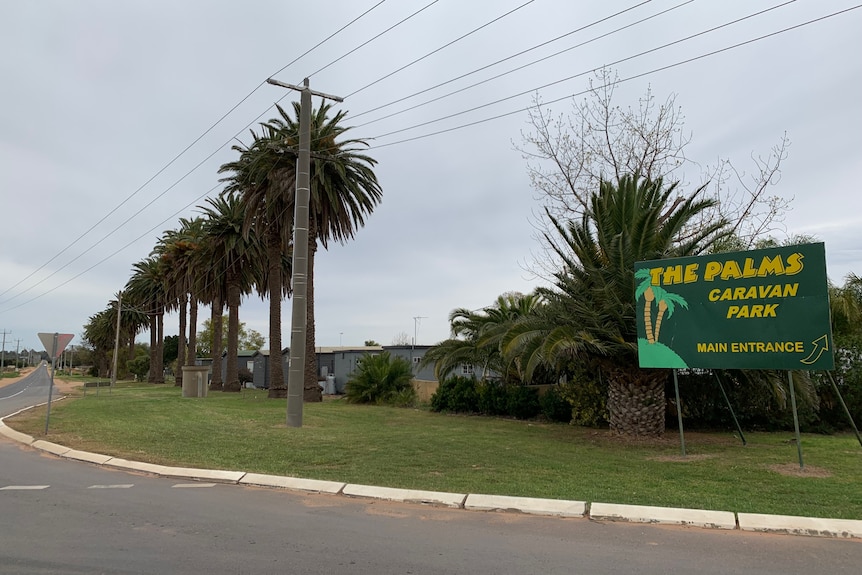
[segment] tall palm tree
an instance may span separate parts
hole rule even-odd
[[[164,336],[163,321],[167,300],[167,287],[166,272],[164,264],[159,258],[151,256],[133,265],[133,273],[126,285],[125,293],[129,296],[128,300],[131,305],[147,314],[150,320],[150,370],[148,378],[149,383],[164,383],[163,340]]]
[[[331,105],[324,104],[311,114],[311,151],[308,247],[306,357],[304,391],[304,401],[321,401],[321,390],[317,383],[314,318],[314,261],[319,242],[326,250],[330,241],[343,243],[351,239],[381,198],[382,191],[373,170],[376,160],[359,152],[368,143],[360,139],[341,139],[350,128],[341,125],[346,113],[342,111],[330,117]],[[277,271],[276,250],[283,254],[289,245],[294,216],[296,161],[298,155],[300,104],[294,103],[292,116],[278,106],[279,116],[262,125],[260,137],[252,131],[253,142],[249,147],[235,146],[240,155],[239,160],[223,165],[219,172],[232,172],[226,179],[229,190],[239,191],[247,208],[247,225],[255,221],[267,229],[266,246],[269,263],[270,329],[271,348],[280,343],[280,304],[283,291],[282,276]],[[281,371],[280,362],[273,362],[271,367]],[[276,370],[271,370],[271,378],[276,379]],[[270,386],[270,397],[277,397]]]
[[[182,365],[193,365],[197,323],[198,295],[195,289],[198,270],[197,256],[202,240],[202,220],[198,218],[191,219],[181,218],[179,229],[165,231],[153,250],[161,259],[164,264],[168,306],[168,310],[179,309],[179,319],[178,353],[176,375],[176,386],[182,386]]]
[[[554,288],[538,290],[549,302],[539,312],[517,323],[504,337],[504,353],[521,356],[528,373],[541,365],[558,368],[571,360],[597,362],[609,381],[608,404],[611,429],[616,433],[635,436],[656,436],[664,432],[666,370],[643,370],[638,367],[634,264],[638,261],[697,255],[726,233],[727,222],[715,221],[694,230],[686,226],[713,204],[712,200],[699,198],[702,187],[686,198],[676,197],[677,185],[664,186],[661,180],[641,180],[635,176],[624,176],[617,185],[604,181],[597,192],[593,193],[580,221],[561,221],[548,215],[561,241],[548,237],[563,265],[555,275]]]
[[[207,239],[205,252],[212,269],[215,283],[211,292],[225,296],[229,312],[228,321],[228,342],[226,375],[223,387],[223,391],[241,391],[236,360],[238,355],[239,309],[242,295],[250,292],[258,274],[256,268],[263,257],[259,239],[254,229],[251,234],[243,231],[244,215],[243,207],[236,194],[228,193],[214,198],[206,198],[208,206],[199,207],[204,215],[203,231]],[[219,332],[214,334],[214,365],[221,360],[215,354],[216,343],[221,348],[221,314],[219,313],[218,326],[214,323],[214,330],[219,326]]]
[[[108,370],[108,353],[113,347],[114,343],[115,323],[112,323],[108,308],[89,317],[88,321],[84,326],[83,340],[92,348],[95,362],[97,366],[99,377],[107,376]]]

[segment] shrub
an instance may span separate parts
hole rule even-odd
[[[483,380],[477,384],[477,409],[480,413],[493,416],[509,414],[508,397],[509,386],[498,381],[488,380]]]
[[[346,384],[345,392],[347,401],[353,403],[387,404],[392,405],[412,405],[415,401],[415,391],[411,384],[413,376],[411,366],[405,359],[398,357],[392,358],[388,352],[384,352],[378,355],[368,355],[364,356],[357,370]]]
[[[253,375],[251,371],[245,367],[238,367],[238,378],[240,383],[244,385],[245,384],[253,381]]]
[[[438,412],[445,411],[474,413],[478,411],[478,396],[476,380],[472,378],[461,376],[453,376],[441,382],[437,390],[431,397],[431,410]]]
[[[539,401],[542,415],[550,421],[568,423],[572,420],[572,405],[563,397],[559,386],[554,386],[547,391],[544,395],[540,396]]]
[[[540,412],[540,407],[538,393],[538,389],[524,386],[509,386],[507,394],[507,414],[519,419],[530,419],[536,417]]]
[[[560,395],[571,405],[571,423],[588,427],[602,427],[607,425],[609,420],[607,405],[607,385],[601,378],[589,377],[584,373],[580,373],[578,378],[564,384],[560,384],[558,388]]]

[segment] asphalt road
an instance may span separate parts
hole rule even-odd
[[[539,518],[516,514],[474,512],[237,486],[186,482],[127,473],[49,456],[0,438],[0,574],[164,573],[441,574],[699,573],[716,574],[858,574],[862,568],[862,541],[840,540],[591,521],[583,519]],[[15,412],[23,402],[39,403],[47,399],[47,378],[38,376],[0,390],[0,413]]]

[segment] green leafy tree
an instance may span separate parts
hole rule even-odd
[[[138,381],[142,381],[149,370],[150,363],[148,355],[142,354],[133,359],[126,362],[127,368],[129,372],[135,375]]]
[[[265,337],[260,333],[255,330],[247,328],[245,322],[239,322],[238,335],[238,349],[243,350],[259,350],[263,348],[265,344]],[[198,332],[198,357],[210,357],[214,339],[213,323],[209,318],[203,322],[201,331]],[[222,337],[223,349],[226,349],[227,334],[223,332]],[[228,318],[223,315],[223,321]]]
[[[356,371],[346,384],[346,399],[351,403],[392,404],[398,404],[402,405],[411,404],[415,399],[415,391],[411,384],[413,375],[411,367],[408,361],[400,357],[391,357],[387,351],[377,355],[364,355]]]
[[[678,193],[676,184],[665,187],[661,180],[653,181],[624,176],[617,185],[605,181],[590,198],[589,207],[578,220],[560,220],[548,214],[559,237],[553,242],[563,266],[555,275],[554,287],[539,290],[549,304],[516,323],[503,338],[503,353],[520,357],[528,373],[543,365],[558,370],[569,361],[598,362],[608,381],[608,406],[611,429],[616,433],[633,436],[658,436],[664,432],[666,370],[643,370],[638,367],[634,264],[638,261],[697,255],[726,233],[726,222],[718,220],[693,232],[687,225],[714,204],[712,200],[700,198],[702,187],[688,197],[673,197]]]

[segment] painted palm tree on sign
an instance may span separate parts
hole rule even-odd
[[[342,139],[350,128],[342,125],[346,113],[342,111],[330,116],[331,106],[324,104],[312,112],[311,127],[310,203],[309,208],[307,298],[306,357],[304,392],[304,401],[321,401],[321,390],[317,383],[315,348],[314,309],[314,263],[318,242],[326,249],[331,241],[343,243],[352,238],[382,197],[382,191],[373,170],[376,160],[359,152],[368,144],[362,139]],[[234,147],[240,154],[240,158],[221,167],[219,172],[231,172],[226,179],[228,189],[241,193],[246,209],[246,226],[256,225],[266,230],[266,242],[270,304],[270,348],[281,344],[281,298],[284,291],[282,275],[278,271],[281,255],[287,253],[293,224],[295,201],[295,179],[299,137],[299,103],[293,103],[293,116],[278,106],[279,116],[261,126],[261,135],[252,132],[252,145]],[[272,367],[281,372],[281,365],[274,361]],[[271,385],[269,397],[284,397],[273,393]],[[274,381],[277,377],[274,369],[270,375]]]
[[[677,305],[687,309],[688,305],[687,301],[677,294],[671,293],[659,286],[652,284],[652,277],[649,269],[643,268],[635,272],[635,278],[642,280],[636,288],[635,299],[639,300],[643,295],[645,303],[643,315],[647,341],[651,344],[658,342],[662,323],[666,313],[668,318],[672,316]],[[652,321],[652,303],[657,301],[657,315],[654,331]]]

